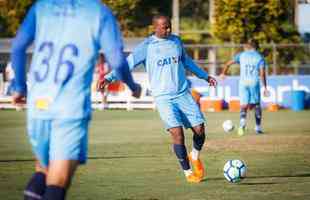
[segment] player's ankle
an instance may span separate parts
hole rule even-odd
[[[193,174],[192,170],[190,169],[186,170],[183,170],[185,176],[187,177]]]
[[[45,192],[42,200],[61,200],[65,199],[66,191],[66,189],[58,186],[50,185],[46,187],[46,191]]]
[[[193,148],[190,154],[191,159],[194,160],[198,160],[199,159],[200,151],[194,148]]]

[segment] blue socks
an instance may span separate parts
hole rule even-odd
[[[40,172],[35,172],[37,173],[34,173],[27,185],[25,190],[24,191],[24,200],[36,200],[41,199],[45,191],[46,187],[46,182],[45,184],[46,178],[45,174]]]
[[[203,145],[205,141],[205,135],[204,133],[200,135],[198,134],[193,134],[193,146],[196,150],[200,151],[201,150]]]
[[[188,160],[186,148],[184,144],[173,144],[174,151],[178,159],[183,170],[187,170],[190,169],[189,160]]]
[[[57,186],[56,186],[51,185],[46,187],[46,190],[42,199],[43,200],[63,200],[65,199],[66,191],[64,188]]]
[[[240,112],[240,125],[238,125],[242,128],[245,128],[246,124],[246,122],[247,110],[242,108]]]
[[[57,186],[46,186],[46,176],[45,174],[40,172],[35,172],[28,183],[24,192],[24,200],[41,200],[39,199],[46,200],[63,200],[65,199],[66,191],[65,189]]]
[[[262,114],[262,110],[260,106],[258,105],[256,105],[255,108],[255,116],[256,126],[260,126],[261,124]]]

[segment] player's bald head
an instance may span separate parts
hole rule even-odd
[[[245,44],[245,47],[249,49],[251,48],[254,49],[258,49],[259,48],[259,44],[257,40],[253,39],[248,39]]]
[[[168,22],[169,24],[170,22],[170,18],[168,16],[161,14],[157,14],[159,15],[155,15],[152,19],[152,23],[154,27],[159,21],[160,20],[164,20]]]
[[[168,16],[164,15],[156,15],[155,17],[154,15],[152,22],[154,30],[154,34],[158,37],[160,38],[164,38],[168,37],[171,33],[171,25],[170,18]]]

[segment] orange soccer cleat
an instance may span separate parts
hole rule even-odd
[[[197,183],[201,182],[202,179],[196,176],[195,176],[194,172],[193,174],[191,174],[187,176],[186,175],[187,182],[192,183]]]
[[[193,159],[190,153],[188,157],[188,158],[192,165],[194,169],[193,169],[195,176],[201,179],[203,179],[204,175],[205,171],[204,173],[204,168],[203,164],[200,159],[196,160]]]

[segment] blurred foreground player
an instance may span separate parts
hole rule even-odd
[[[96,65],[96,73],[94,74],[98,75],[96,77],[96,91],[98,91],[100,93],[101,97],[101,105],[99,106],[99,110],[103,110],[107,108],[108,106],[107,101],[107,97],[109,93],[108,88],[108,84],[103,84],[105,81],[105,76],[111,71],[110,68],[106,62],[105,63],[104,55],[100,53],[99,56],[98,61]]]
[[[34,174],[30,180],[24,192],[24,200],[63,200],[77,166],[86,162],[87,152],[88,125],[90,120],[91,114],[90,86],[95,63],[100,49],[102,50],[108,63],[115,71],[117,77],[127,84],[133,92],[133,96],[138,97],[141,90],[139,85],[134,82],[128,68],[128,64],[123,53],[123,45],[120,31],[112,12],[98,0],[82,0],[78,1],[64,0],[42,0],[36,2],[29,10],[13,42],[11,56],[16,78],[16,89],[12,101],[17,104],[23,101],[27,95],[27,125],[30,142],[37,160]],[[34,40],[33,56],[28,81],[28,91],[26,85],[26,50]]]

